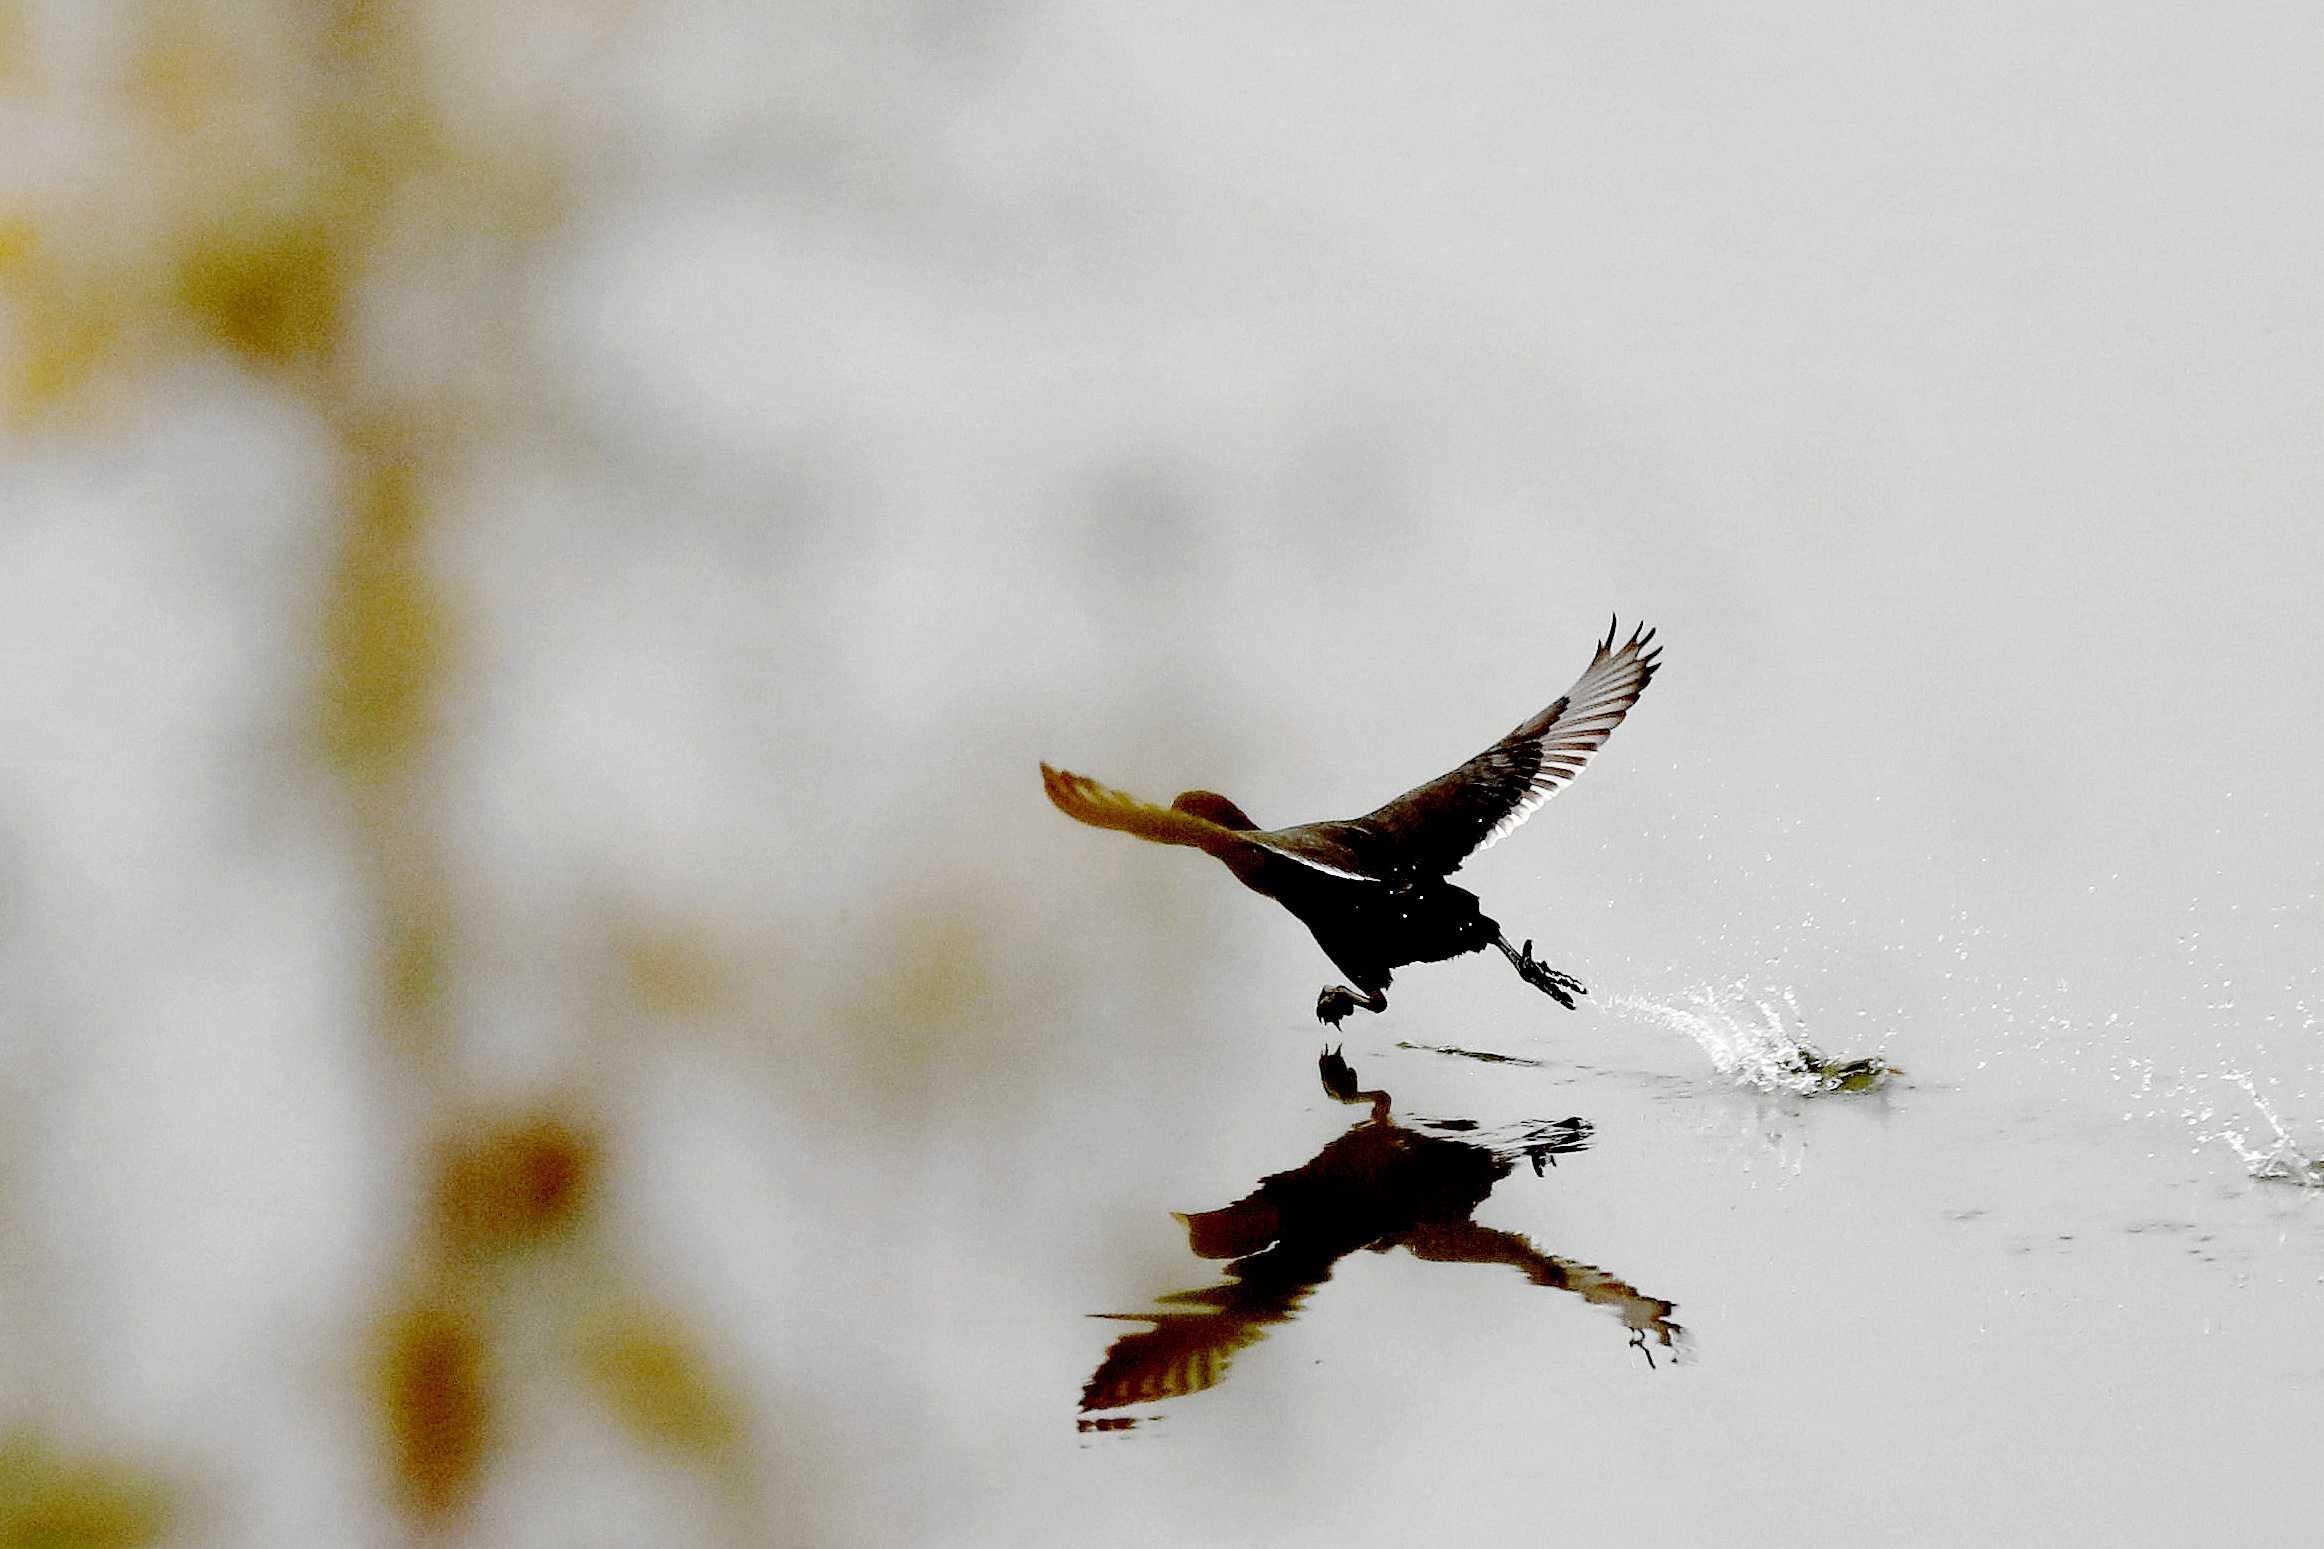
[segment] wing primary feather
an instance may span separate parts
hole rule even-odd
[[[1404,864],[1433,864],[1448,871],[1512,831],[1573,778],[1606,742],[1655,675],[1661,652],[1650,646],[1657,632],[1638,620],[1627,640],[1620,635],[1617,611],[1582,675],[1560,698],[1467,763],[1354,821],[1392,842]]]

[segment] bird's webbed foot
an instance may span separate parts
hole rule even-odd
[[[1331,985],[1319,992],[1316,1008],[1316,1017],[1336,1029],[1342,1020],[1354,1010],[1361,1008],[1377,1013],[1386,1010],[1387,1000],[1383,992],[1376,990],[1366,993],[1360,993],[1343,985]]]
[[[1572,976],[1550,967],[1533,956],[1533,941],[1529,938],[1521,949],[1511,949],[1505,940],[1497,943],[1518,974],[1529,984],[1547,994],[1568,1010],[1575,1008],[1575,997],[1588,994],[1585,986]]]

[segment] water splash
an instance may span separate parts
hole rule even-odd
[[[1804,1017],[1789,987],[1755,987],[1743,980],[1721,987],[1704,984],[1671,1001],[1639,996],[1617,997],[1611,1005],[1661,1029],[1686,1036],[1698,1045],[1721,1074],[1764,1092],[1786,1091],[1803,1096],[1876,1089],[1897,1073],[1881,1055],[1834,1060],[1808,1041],[1799,1029]]]
[[[2245,1164],[2248,1176],[2256,1180],[2288,1182],[2303,1187],[2324,1188],[2324,1158],[2299,1145],[2269,1103],[2260,1096],[2249,1073],[2231,1072],[2227,1078],[2245,1091],[2253,1106],[2273,1131],[2273,1138],[2255,1141],[2252,1133],[2231,1123],[2198,1138],[2217,1141],[2230,1147]]]

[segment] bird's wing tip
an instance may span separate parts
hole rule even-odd
[[[1648,627],[1641,621],[1634,625],[1633,634],[1620,644],[1620,652],[1643,655],[1654,640],[1658,632],[1658,627]],[[1596,642],[1593,665],[1617,653],[1616,641],[1620,639],[1618,612],[1610,616],[1608,632],[1604,638]]]

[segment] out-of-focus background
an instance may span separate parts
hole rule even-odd
[[[2321,1220],[2296,1193],[2248,1197],[2253,1156],[2317,1140],[2324,560],[2324,20],[2304,5],[1507,6],[0,0],[0,1544],[1353,1542],[1428,1523],[1516,1528],[1538,1510],[1640,1537],[1825,1479],[1859,1532],[2014,1525],[2100,1500],[2132,1534],[2204,1501],[2110,1473],[2284,1435],[2324,1373],[2265,1369],[2278,1312],[2314,1315]],[[1585,779],[1463,878],[1598,993],[1572,1018],[1478,961],[1405,974],[1388,1018],[1348,1028],[1372,1078],[1403,1042],[1522,1048],[1635,1075],[1636,1134],[1669,1142],[1603,1209],[1604,1246],[1705,1333],[1695,1402],[1620,1365],[1547,1391],[1511,1357],[1436,1349],[1388,1388],[1218,1387],[1147,1433],[1077,1438],[1072,1398],[1120,1312],[1188,1274],[1165,1212],[1226,1202],[1345,1120],[1314,1092],[1312,995],[1332,974],[1297,925],[1195,859],[1071,827],[1040,798],[1041,757],[1154,796],[1215,787],[1268,823],[1357,813],[1477,749],[1563,688],[1614,611],[1662,626],[1667,669]],[[1996,1205],[1884,1233],[1961,1159],[1914,1162],[1913,1111],[2000,1175],[2175,1167],[2119,1211],[2013,1191],[2012,1277],[2084,1210],[2147,1241],[2204,1242],[2237,1210],[2244,1256],[2155,1309],[2111,1259],[2055,1296],[2090,1336],[2069,1376],[1940,1401],[1878,1364],[1922,1343],[1938,1390],[1962,1368],[1908,1290]],[[1833,1141],[1876,1194],[1821,1215],[1797,1107],[1739,1104],[1684,1032],[1744,1004],[1787,1007],[1837,1053],[1884,1049],[1912,1074],[1900,1127]],[[1680,1455],[1569,1476],[1502,1448],[1538,1404],[1569,1416],[1599,1404]],[[2158,1421],[2117,1448],[2107,1374],[2153,1344],[2235,1442],[2193,1454]],[[1716,1178],[1758,1172],[1783,1194],[1794,1261],[1669,1227]],[[1829,1412],[1777,1423],[1800,1351],[1759,1344],[1800,1302],[1867,1365],[1808,1364]],[[1316,1348],[1342,1365],[1406,1347],[1388,1296]],[[2044,1475],[2014,1404],[2099,1439]],[[1879,1459],[1846,1449],[1919,1404],[1941,1417]],[[1903,1297],[1860,1329],[1811,1288]],[[1542,1101],[1613,1101],[1581,1078]]]

